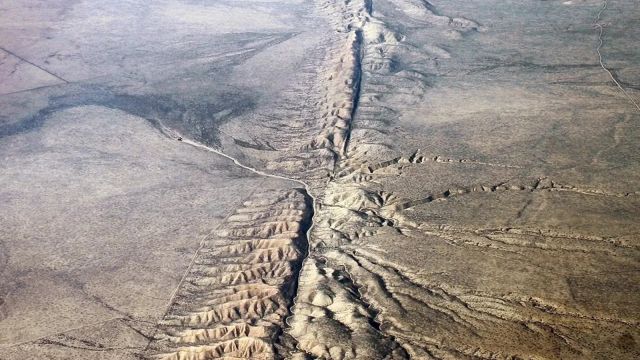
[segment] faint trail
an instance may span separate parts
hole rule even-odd
[[[20,56],[9,50],[2,47],[0,47],[0,51],[1,50],[19,59],[24,62],[33,66],[41,70],[58,79],[64,82],[65,83],[69,83],[69,81],[61,77],[42,67]]]
[[[270,174],[246,165],[240,163],[237,159],[222,152],[213,148],[192,140],[182,137],[182,142],[201,149],[217,154],[226,158],[232,161],[236,165],[244,169],[252,172],[262,176],[279,179],[282,180],[291,181],[303,186],[308,193],[310,187],[304,182],[300,180],[279,175],[275,174]],[[313,201],[315,199],[312,197]]]
[[[101,325],[116,320],[123,320],[127,319],[121,316],[110,318],[92,323],[90,323],[76,327],[74,327],[55,332],[56,333],[50,333],[37,337],[38,338],[29,339],[15,343],[5,344],[0,345],[0,349],[7,349],[9,348],[28,344],[51,337],[64,334],[69,332],[83,329]],[[138,319],[133,321],[139,321]]]
[[[598,56],[600,65],[603,70],[606,71],[611,79],[621,91],[636,108],[640,112],[640,106],[631,95],[628,94],[628,93],[615,77],[611,71],[607,68],[603,61],[603,57],[601,53],[601,49],[603,45],[603,36],[605,24],[601,23],[600,22],[602,15],[607,8],[608,0],[605,0],[596,17],[593,23],[593,27],[598,30],[598,39],[599,43],[595,50]]]

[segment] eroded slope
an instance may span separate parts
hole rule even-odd
[[[296,287],[299,268],[307,249],[305,234],[310,218],[309,200],[301,190],[260,192],[244,202],[243,207],[227,218],[224,225],[204,240],[182,284],[175,295],[168,311],[158,326],[158,332],[148,352],[158,359],[182,359],[241,358],[269,359],[286,352],[292,344],[286,340],[282,331]]]

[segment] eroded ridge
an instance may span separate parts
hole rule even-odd
[[[404,36],[392,30],[382,21],[373,16],[373,2],[365,1],[320,1],[319,5],[336,30],[336,50],[332,51],[328,70],[321,73],[320,88],[316,92],[324,95],[315,105],[321,113],[321,132],[304,150],[328,150],[334,154],[334,165],[329,183],[321,190],[322,195],[316,202],[317,211],[314,230],[310,242],[310,255],[304,264],[292,317],[288,321],[289,327],[287,331],[297,342],[298,349],[315,358],[340,359],[404,359],[410,356],[407,342],[400,343],[387,329],[381,311],[385,306],[376,306],[362,295],[370,285],[359,276],[359,266],[349,259],[339,256],[341,246],[378,233],[382,229],[401,230],[392,214],[383,214],[385,207],[396,200],[390,194],[369,189],[367,182],[372,178],[366,173],[353,174],[363,165],[366,152],[378,154],[380,159],[389,154],[378,118],[393,109],[382,109],[380,99],[387,90],[384,84],[386,75],[407,80],[402,84],[417,89],[412,98],[420,97],[424,92],[424,76],[422,71],[396,71],[394,57],[400,51],[414,51],[403,44]],[[428,22],[467,32],[478,27],[474,22],[437,15],[424,3],[410,4],[410,12],[424,11],[417,16]],[[359,120],[358,128],[367,135],[352,145],[351,140],[356,114]],[[338,183],[344,172],[358,178],[355,184]],[[430,58],[449,57],[444,50],[432,46]]]
[[[321,128],[319,133],[304,149],[328,149],[334,154],[336,160],[345,158],[347,153],[352,121],[358,106],[361,78],[362,45],[363,39],[362,27],[369,20],[370,11],[365,2],[358,1],[352,2],[336,2],[331,1],[320,4],[321,9],[325,12],[337,33],[334,48],[330,53],[326,68],[320,75],[318,93],[322,94],[319,99],[314,105],[321,115],[320,123]]]
[[[305,261],[300,280],[300,286],[293,311],[295,315],[288,322],[290,326],[287,332],[296,339],[300,350],[313,358],[328,359],[407,359],[409,354],[392,337],[384,332],[378,319],[378,311],[361,296],[361,284],[357,283],[344,265],[330,263],[328,257],[312,255]]]
[[[295,190],[264,192],[253,196],[224,223],[222,227],[207,238],[195,259],[194,264],[174,299],[168,312],[158,324],[158,331],[147,352],[148,358],[168,360],[199,360],[217,358],[241,358],[264,359],[281,358],[293,345],[283,336],[282,329],[295,293],[298,272],[307,249],[306,232],[312,213],[309,199],[304,190]]]
[[[301,169],[307,179],[353,167],[359,167],[367,154],[376,153],[383,157],[390,155],[384,129],[387,124],[381,118],[391,119],[397,116],[390,105],[385,104],[386,96],[401,95],[412,101],[420,102],[425,93],[428,74],[436,72],[435,62],[449,57],[447,51],[436,46],[428,46],[426,50],[418,50],[414,45],[405,43],[405,36],[374,14],[374,3],[368,0],[346,1],[318,0],[317,5],[335,31],[328,35],[321,48],[311,51],[298,86],[288,90],[282,104],[291,104],[277,107],[278,112],[267,116],[276,126],[269,129],[274,136],[263,141],[253,139],[251,143],[236,139],[234,144],[242,146],[242,151],[265,159],[263,166],[270,171],[289,174],[294,178],[300,179]],[[408,13],[416,24],[438,27],[457,39],[468,33],[479,29],[479,25],[467,19],[449,17],[437,14],[429,3],[401,1],[393,4]],[[411,53],[415,57],[428,60],[427,65],[403,66],[403,70],[398,68],[398,54]],[[392,95],[389,83],[390,77],[398,86]],[[358,133],[355,145],[350,145],[353,133]],[[353,126],[357,114],[359,123],[357,127]]]
[[[397,108],[399,103],[404,107],[409,107],[419,104],[423,101],[430,86],[430,77],[439,73],[439,64],[451,57],[446,49],[433,43],[428,43],[417,46],[410,41],[402,29],[408,26],[427,27],[435,29],[445,38],[456,41],[471,33],[484,30],[479,24],[471,20],[457,17],[449,17],[438,13],[434,6],[427,1],[395,0],[388,3],[384,2],[380,7],[387,10],[379,10],[375,1],[360,1],[331,2],[326,7],[333,10],[331,16],[335,19],[341,19],[344,28],[361,34],[359,41],[360,52],[358,97],[354,102],[357,106],[357,125],[351,120],[348,135],[350,146],[344,151],[350,153],[338,165],[335,172],[340,172],[344,169],[357,168],[370,158],[387,158],[394,157],[397,144],[389,143],[389,124],[399,117],[404,108]],[[394,23],[394,16],[388,16],[383,12],[388,11],[389,4],[402,13],[406,23]]]

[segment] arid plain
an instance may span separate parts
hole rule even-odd
[[[21,0],[0,2],[0,359],[137,359],[178,360],[243,359],[640,359],[640,48],[640,3],[635,0],[432,0],[158,0]]]

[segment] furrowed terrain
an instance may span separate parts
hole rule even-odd
[[[5,191],[0,195],[12,204],[2,215],[5,227],[0,255],[2,277],[19,279],[0,287],[0,359],[43,358],[136,358],[173,360],[240,359],[635,359],[640,357],[640,158],[637,150],[640,131],[640,50],[634,44],[640,36],[640,7],[635,1],[529,1],[317,0],[313,2],[266,2],[214,7],[169,0],[160,11],[182,32],[183,54],[200,53],[188,61],[144,71],[126,64],[102,80],[68,80],[59,63],[17,62],[1,104],[9,113],[2,124]],[[30,248],[11,238],[36,239],[36,229],[52,232],[55,240],[73,232],[75,240],[102,234],[103,251],[117,250],[94,265],[77,259],[91,256],[91,241],[75,256],[49,255],[47,267],[23,262]],[[35,310],[51,301],[20,304],[21,299],[43,293],[48,300],[68,289],[78,294],[56,302],[54,311]],[[51,224],[40,224],[29,212],[42,197],[64,217],[49,215]],[[75,224],[66,208],[102,216],[103,221]],[[99,278],[115,271],[136,296],[121,296],[125,289]],[[153,22],[157,9],[132,4],[141,21]],[[167,55],[156,49],[177,39],[160,39],[152,46],[150,64]],[[217,29],[220,47],[212,56],[206,34]],[[139,215],[131,214],[131,204],[114,202],[114,197],[139,199]],[[46,88],[24,91],[17,75]],[[52,160],[59,164],[51,180],[42,172]],[[54,313],[54,326],[37,323],[43,313]],[[167,251],[174,243],[170,234],[180,233],[181,251]],[[150,210],[154,201],[162,207],[161,219]],[[114,164],[105,163],[115,153],[126,161]],[[71,192],[93,194],[69,201]],[[138,287],[140,279],[152,279],[153,286]],[[190,30],[204,36],[190,44]],[[73,28],[73,16],[60,22]],[[153,292],[154,301],[138,300]],[[141,240],[134,248],[128,235]],[[39,54],[39,45],[24,49]],[[146,256],[162,252],[163,260]],[[163,180],[166,171],[179,175]],[[28,194],[30,205],[18,200]]]
[[[301,262],[307,250],[305,230],[310,217],[309,199],[305,198],[304,191],[293,190],[285,192],[256,193],[215,232],[203,242],[182,285],[178,290],[169,310],[159,324],[153,351],[159,353],[158,359],[194,359],[222,357],[251,358],[275,358],[287,342],[282,330],[296,287],[296,281]]]

